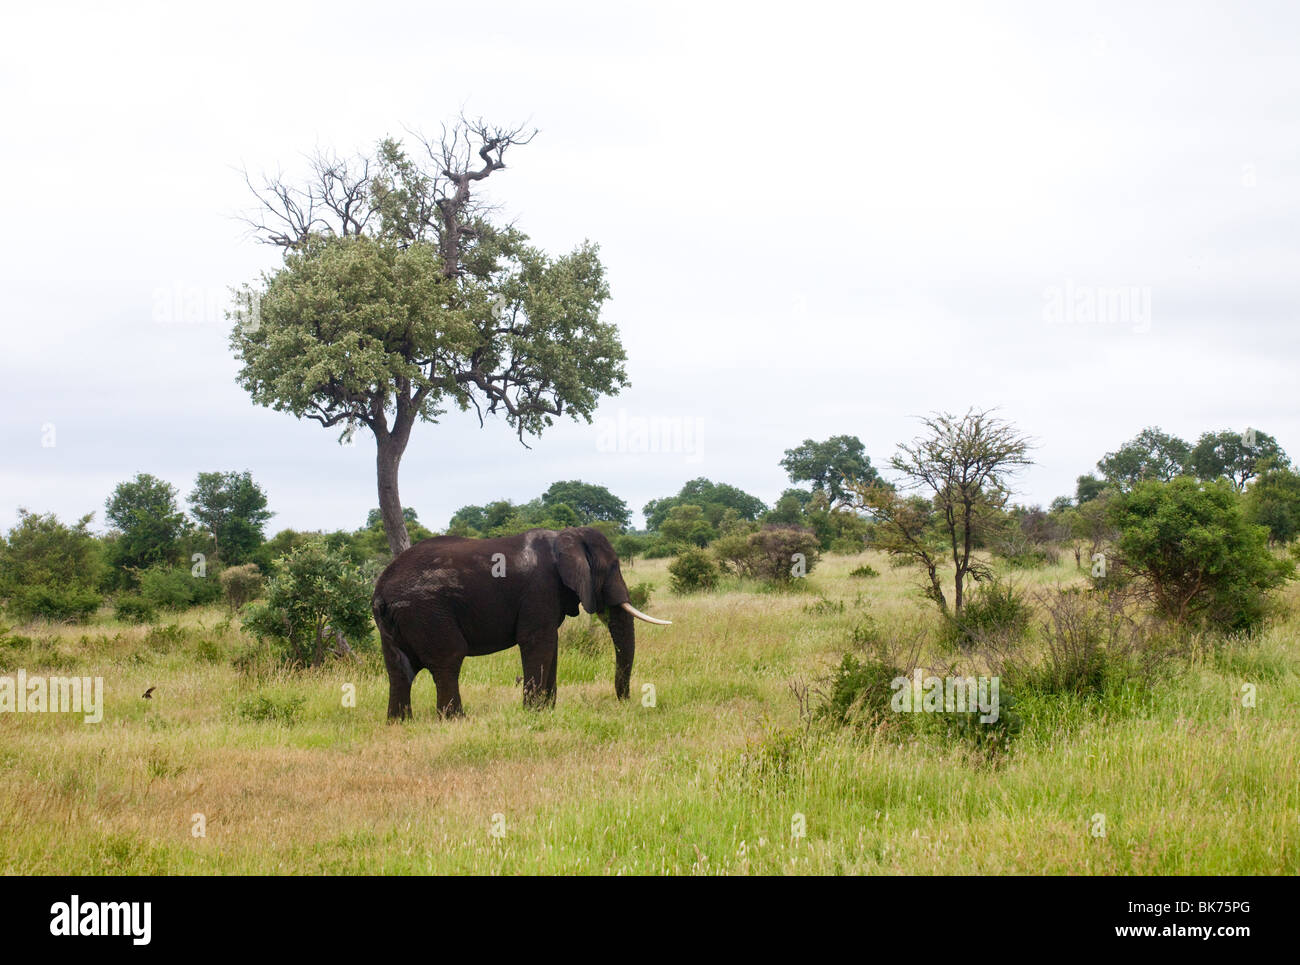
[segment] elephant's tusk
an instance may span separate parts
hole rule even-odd
[[[661,620],[647,615],[636,609],[630,603],[624,602],[621,607],[635,617],[648,623],[667,626],[672,625],[671,621]]]

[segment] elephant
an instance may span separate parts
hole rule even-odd
[[[388,720],[393,721],[411,717],[410,689],[418,671],[428,669],[436,682],[438,714],[443,718],[463,715],[459,686],[459,671],[465,658],[520,647],[524,705],[535,709],[555,705],[559,629],[566,616],[578,616],[580,603],[591,614],[605,613],[615,652],[615,694],[620,701],[628,698],[635,649],[634,618],[663,626],[671,623],[644,614],[632,606],[615,551],[605,535],[594,527],[572,527],[561,530],[533,529],[514,536],[483,539],[442,536],[422,540],[397,556],[379,576],[371,602],[389,680]]]

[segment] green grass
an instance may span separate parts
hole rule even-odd
[[[664,560],[627,567],[628,581],[658,584],[649,610],[675,622],[668,628],[639,625],[632,701],[613,698],[613,654],[606,635],[595,649],[572,619],[564,628],[556,710],[538,713],[522,709],[517,650],[467,661],[461,680],[467,719],[437,721],[432,680],[422,674],[413,691],[414,721],[386,724],[387,682],[376,654],[306,673],[238,674],[230,660],[250,644],[218,609],[198,610],[141,627],[103,617],[85,627],[15,626],[0,644],[0,672],[53,672],[104,677],[104,722],[89,726],[73,715],[0,715],[0,872],[26,874],[311,873],[869,873],[1296,874],[1300,869],[1300,745],[1295,708],[1300,702],[1300,586],[1284,592],[1288,617],[1254,640],[1193,646],[1150,685],[1103,701],[1024,695],[1017,706],[1025,727],[1010,751],[992,761],[944,740],[823,726],[803,720],[790,681],[815,685],[850,647],[855,626],[906,639],[937,627],[935,609],[915,592],[916,575],[867,554],[827,558],[795,592],[772,592],[733,578],[711,594],[671,597]],[[1070,560],[1056,567],[1013,574],[1028,591],[1080,579]],[[922,663],[951,662],[953,655],[926,643]],[[866,562],[882,574],[866,581],[848,574]],[[1241,706],[1242,684],[1256,686],[1256,707]],[[795,813],[806,818],[806,838],[790,836]],[[343,707],[344,684],[355,686],[356,708]],[[656,706],[641,705],[644,684],[654,685]],[[206,837],[191,835],[196,813],[205,817]],[[1105,837],[1091,834],[1097,814],[1105,815]],[[491,835],[495,814],[504,821],[504,837]]]

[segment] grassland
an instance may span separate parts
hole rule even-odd
[[[1023,731],[1009,752],[992,761],[957,743],[826,726],[804,719],[790,681],[817,682],[838,662],[864,619],[900,636],[934,623],[934,608],[914,590],[915,576],[868,554],[826,559],[798,592],[775,593],[736,583],[708,596],[673,597],[662,560],[625,568],[629,581],[657,584],[650,611],[676,622],[666,629],[640,625],[632,701],[614,700],[612,646],[590,647],[571,620],[562,641],[558,706],[540,714],[521,708],[517,651],[467,661],[461,684],[468,718],[444,722],[433,717],[433,682],[423,674],[413,691],[416,718],[398,726],[384,722],[388,686],[377,654],[299,674],[239,672],[231,660],[250,644],[221,608],[193,611],[145,628],[101,618],[84,627],[14,626],[0,644],[0,671],[103,676],[106,714],[99,725],[65,714],[0,714],[0,871],[11,874],[836,873],[1296,874],[1300,869],[1300,645],[1300,586],[1285,590],[1286,617],[1253,640],[1195,645],[1124,704],[1041,700],[1022,703]],[[1072,562],[1016,577],[1028,589],[1079,580]],[[1242,707],[1242,683],[1257,686],[1256,707]],[[881,572],[875,579],[848,575],[865,561]],[[806,837],[790,835],[796,812],[806,817]],[[655,707],[636,699],[647,682],[655,687]],[[343,706],[347,684],[355,686],[356,707]],[[206,836],[191,834],[200,813]]]

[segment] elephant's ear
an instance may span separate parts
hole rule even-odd
[[[574,531],[562,531],[557,538],[558,569],[563,584],[576,594],[578,598],[589,613],[597,613],[601,608],[596,597],[596,587],[590,559],[584,542]]]

